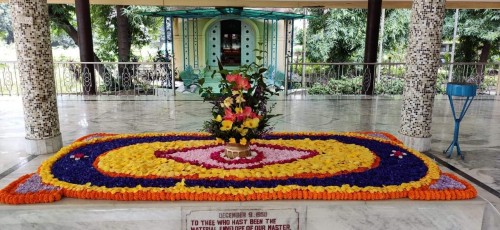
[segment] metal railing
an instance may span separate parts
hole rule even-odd
[[[151,62],[54,62],[54,69],[57,95],[86,95],[92,92],[92,75],[88,65],[94,65],[95,89],[97,95],[154,95],[161,96],[175,94],[175,90],[170,90],[175,80],[170,63]],[[288,89],[306,91],[310,94],[364,94],[362,85],[372,84],[363,77],[375,78],[375,94],[382,95],[397,95],[402,94],[404,86],[404,77],[406,70],[406,63],[374,63],[375,67],[374,73],[367,73],[364,69],[364,63],[292,63],[288,66],[290,71],[286,80]],[[444,63],[439,67],[436,85],[436,93],[444,95],[446,83],[452,81],[475,83],[479,85],[479,94],[500,95],[500,63]],[[19,71],[17,62],[0,62],[0,95],[21,95]],[[281,82],[278,86],[284,88],[285,83]],[[302,68],[306,69],[304,78],[302,74]]]
[[[290,72],[287,79],[288,89],[303,89],[307,90],[309,94],[366,94],[363,91],[363,86],[367,87],[371,83],[371,79],[375,77],[375,94],[397,95],[402,94],[404,86],[404,76],[406,72],[406,63],[372,63],[376,66],[374,73],[367,72],[364,68],[365,63],[290,63],[289,68]],[[459,82],[477,83],[481,94],[500,95],[500,63],[444,63],[439,67],[436,85],[436,93],[441,94],[445,93],[446,83],[450,81]],[[306,68],[305,76],[302,76],[302,69]],[[363,78],[363,76],[368,76],[369,80]]]
[[[54,62],[54,75],[57,95],[87,95],[95,91],[96,95],[165,95],[166,89],[171,89],[174,81],[172,69],[170,63],[154,62]],[[17,62],[0,62],[0,95],[21,95],[21,90],[20,85],[21,81]],[[88,67],[93,65],[94,71],[93,71]],[[95,78],[95,84],[92,84],[92,78]]]

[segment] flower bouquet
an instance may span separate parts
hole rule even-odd
[[[225,156],[229,158],[243,157],[250,156],[249,142],[251,139],[258,138],[272,129],[269,125],[269,120],[276,115],[271,115],[270,113],[274,105],[268,108],[267,103],[270,96],[278,94],[270,90],[265,83],[263,74],[266,70],[263,66],[255,63],[242,66],[238,69],[231,72],[223,68],[222,64],[219,61],[219,70],[212,73],[212,79],[218,72],[222,77],[219,84],[220,93],[214,93],[212,87],[203,87],[204,78],[199,80],[200,89],[199,93],[204,97],[205,101],[211,101],[214,105],[212,109],[212,119],[205,121],[203,129],[211,134],[221,142],[226,144]]]

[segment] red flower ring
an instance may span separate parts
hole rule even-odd
[[[23,176],[0,191],[0,203],[14,204],[52,202],[61,198],[61,196],[90,199],[131,200],[229,200],[234,201],[253,200],[290,199],[360,200],[405,198],[427,200],[446,200],[469,199],[475,197],[477,192],[470,184],[451,174],[441,174],[431,160],[392,141],[387,141],[354,134],[289,133],[266,135],[265,140],[282,140],[293,141],[307,138],[313,140],[334,140],[346,144],[352,144],[365,147],[372,154],[376,156],[372,165],[341,171],[327,173],[311,170],[298,173],[292,167],[290,172],[297,174],[272,177],[264,177],[248,174],[241,178],[237,175],[205,177],[201,177],[195,172],[189,175],[161,176],[148,175],[135,176],[126,171],[112,171],[104,172],[97,166],[100,157],[119,149],[130,147],[136,150],[129,152],[135,156],[142,154],[160,167],[167,165],[177,165],[174,159],[168,161],[155,159],[155,155],[164,158],[175,157],[186,162],[187,167],[201,167],[197,165],[189,165],[199,162],[199,157],[205,157],[213,161],[217,167],[240,165],[261,164],[263,168],[281,164],[291,159],[267,156],[268,152],[290,151],[294,152],[304,160],[290,163],[295,164],[323,157],[324,152],[320,149],[326,146],[316,145],[318,152],[280,146],[273,146],[257,142],[251,149],[256,153],[252,158],[231,160],[219,159],[223,147],[218,145],[167,151],[158,151],[153,155],[158,148],[143,148],[137,144],[193,140],[199,141],[208,140],[208,135],[183,134],[132,136],[107,137],[96,141],[74,144],[73,148],[67,148],[65,152],[58,154],[54,162],[45,163],[39,168],[40,177],[51,176],[50,185],[59,188],[53,191],[44,191],[45,185],[34,183],[30,178],[37,178],[30,175]],[[330,162],[319,161],[325,165]],[[218,168],[212,171],[222,171]],[[84,157],[77,161],[77,157]],[[135,166],[132,161],[131,168]]]
[[[255,156],[247,158],[240,158],[231,160],[225,159],[221,156],[224,150],[224,145],[206,146],[198,148],[189,148],[177,150],[159,151],[155,151],[156,157],[171,159],[179,162],[202,166],[206,168],[240,169],[250,169],[263,167],[266,165],[290,163],[300,159],[305,159],[319,155],[316,151],[296,149],[296,148],[273,145],[253,144],[250,147]]]

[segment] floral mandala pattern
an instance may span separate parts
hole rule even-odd
[[[319,154],[315,151],[303,151],[292,148],[283,148],[280,146],[254,144],[250,146],[253,156],[246,158],[227,159],[223,157],[224,145],[203,147],[201,148],[193,148],[177,151],[155,151],[155,156],[174,160],[178,162],[184,162],[204,167],[208,169],[212,168],[233,169],[249,169],[260,168],[267,165],[289,163],[295,161],[312,157]]]
[[[252,157],[232,160],[221,158],[222,147],[206,133],[176,133],[124,135],[98,134],[83,138],[64,148],[43,163],[36,174],[24,176],[0,191],[0,202],[12,204],[52,202],[64,196],[88,199],[138,200],[260,200],[283,199],[364,200],[405,198],[431,200],[469,199],[476,196],[476,190],[468,183],[450,174],[441,173],[437,165],[429,158],[404,146],[388,133],[333,133],[304,132],[300,133],[270,133],[263,138],[251,141]]]

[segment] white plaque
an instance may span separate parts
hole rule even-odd
[[[296,208],[270,208],[242,208],[228,209],[194,210],[196,209],[183,210],[183,229],[188,230],[299,230],[301,222],[301,212]]]

